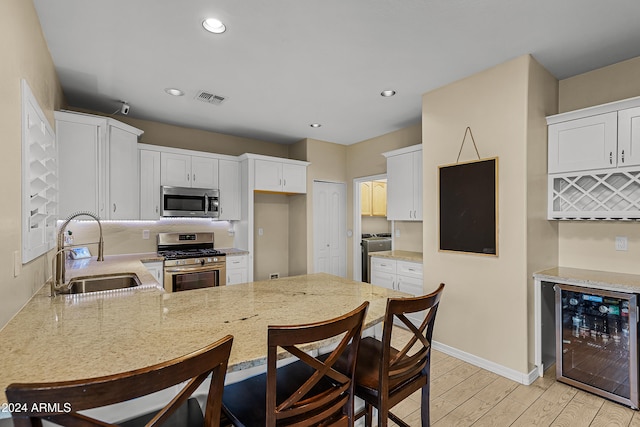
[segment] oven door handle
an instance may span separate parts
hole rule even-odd
[[[218,270],[221,268],[219,267],[214,266],[210,265],[206,265],[208,266],[185,267],[175,267],[165,268],[165,273],[171,273],[192,272],[196,272],[207,271]]]

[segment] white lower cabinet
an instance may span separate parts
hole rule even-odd
[[[158,282],[161,287],[164,288],[164,282],[163,261],[150,261],[146,262],[143,262],[143,264],[147,270],[151,273]]]
[[[232,285],[236,284],[245,283],[248,281],[248,255],[235,255],[231,256],[226,256],[226,285]]]
[[[421,263],[371,256],[371,284],[396,290],[416,296],[424,294],[423,283],[423,267]],[[414,324],[419,325],[423,319],[423,315],[417,313],[408,316]]]

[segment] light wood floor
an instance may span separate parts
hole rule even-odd
[[[640,412],[561,383],[556,381],[553,371],[535,381],[532,385],[526,386],[434,350],[432,354],[431,374],[431,423],[432,427],[455,426],[488,426],[492,427],[509,426],[640,426]],[[420,426],[419,403],[420,396],[419,391],[395,407],[392,411],[411,426]]]

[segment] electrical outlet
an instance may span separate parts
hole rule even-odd
[[[142,239],[146,239],[145,240],[149,239],[150,235],[149,237],[149,230],[143,230],[142,233]]]
[[[279,273],[271,273],[270,276],[270,280],[273,279],[278,279],[279,277]]]
[[[616,251],[627,251],[628,249],[628,241],[626,236],[616,236],[615,239],[615,247]]]
[[[258,228],[258,235],[261,236],[265,233],[264,232],[263,228]]]
[[[400,229],[396,229],[395,232],[395,237],[400,237],[401,234]]]

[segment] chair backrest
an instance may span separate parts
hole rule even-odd
[[[353,420],[353,413],[355,365],[364,321],[369,303],[365,302],[356,309],[337,318],[310,324],[286,326],[268,326],[268,348],[266,426],[270,427],[281,424],[285,425],[295,423],[300,426],[324,425],[349,425]],[[277,376],[277,354],[279,346],[300,360],[295,363],[304,363],[309,369],[309,375],[298,381],[294,391],[276,399],[279,381],[290,379]],[[314,343],[340,336],[339,342],[333,351],[318,358],[312,356],[305,352],[304,344]],[[336,370],[333,366],[343,354],[348,362],[346,369]]]
[[[383,349],[382,362],[380,366],[380,382],[381,392],[385,392],[395,385],[402,384],[411,379],[429,374],[428,370],[430,366],[431,343],[435,319],[441,296],[445,285],[441,283],[434,292],[423,296],[404,298],[388,298],[383,330],[382,345]],[[391,340],[394,318],[399,319],[411,333],[409,338],[397,352],[392,350]],[[405,315],[425,311],[424,319],[418,328]]]
[[[219,426],[220,421],[221,401],[228,361],[232,345],[233,337],[229,335],[214,343],[187,355],[151,366],[114,375],[80,380],[46,383],[15,383],[8,386],[6,390],[8,401],[17,407],[30,409],[28,413],[13,413],[15,426],[34,426],[41,425],[41,419],[46,419],[60,425],[104,426],[105,423],[76,412],[121,402],[150,394],[187,381],[185,387],[146,425],[151,426],[160,425],[183,404],[206,378],[212,374],[205,410],[205,426]]]

